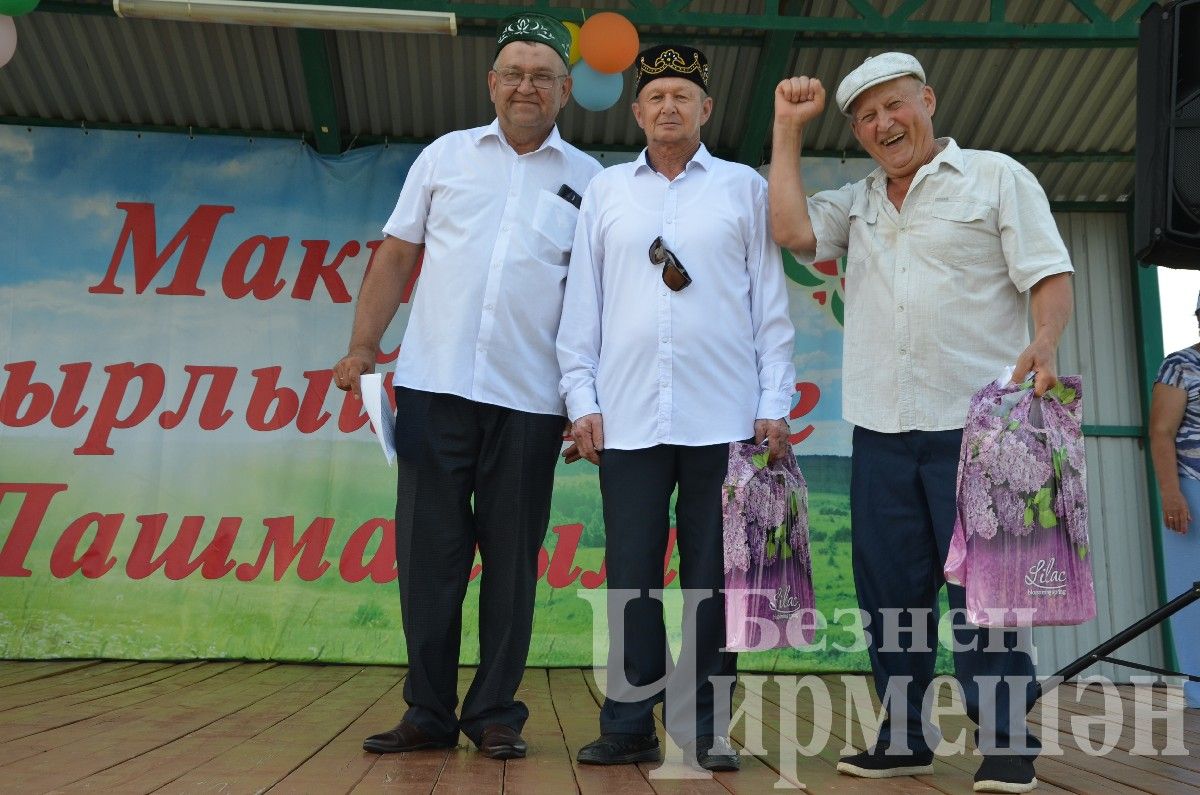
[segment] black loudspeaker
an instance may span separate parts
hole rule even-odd
[[[1200,0],[1182,0],[1164,5],[1152,4],[1141,18],[1138,49],[1134,247],[1137,259],[1144,264],[1200,270]]]

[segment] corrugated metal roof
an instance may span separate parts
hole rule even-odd
[[[85,123],[303,134],[312,127],[302,53],[294,30],[120,19],[103,15],[36,12],[16,19],[20,44],[14,60],[0,72],[0,117]],[[1015,153],[1031,165],[1054,200],[1111,201],[1132,190],[1136,51],[1133,47],[963,48],[915,47],[939,99],[934,128],[967,146]],[[453,129],[485,123],[493,114],[484,84],[495,46],[485,35],[433,36],[341,32],[326,34],[339,124],[344,142],[357,138],[429,139]],[[715,112],[703,136],[710,148],[730,156],[741,145],[753,104],[775,79],[756,89],[756,76],[764,39],[760,32],[734,37],[729,30],[643,29],[643,45],[665,36],[677,41],[695,33],[712,61]],[[588,150],[636,148],[643,140],[629,110],[630,77],[624,95],[612,110],[592,114],[571,103],[560,119],[564,136]],[[797,40],[785,72],[821,76],[831,93],[839,78],[882,45],[858,45],[852,35],[807,46],[804,33]],[[842,116],[831,107],[807,133],[807,148],[856,155],[857,147]],[[1008,22],[1039,23],[1083,20],[1071,4],[1020,0],[1008,3]],[[963,22],[987,19],[988,1],[932,0],[912,18]],[[783,4],[787,13],[852,19],[850,4],[833,0]],[[696,0],[689,12],[739,15],[761,11],[762,1]],[[1110,0],[1097,4],[1110,15],[1125,11],[1134,0]],[[459,17],[466,29],[487,29],[489,22]],[[901,0],[875,3],[885,14],[896,10]],[[1072,155],[1058,162],[1046,158],[1064,153]],[[554,6],[576,6],[569,0],[556,0]]]

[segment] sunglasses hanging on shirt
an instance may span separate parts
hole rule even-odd
[[[653,265],[663,265],[662,274],[662,279],[665,285],[674,292],[679,292],[692,283],[692,279],[675,254],[666,247],[660,235],[651,244],[649,250],[649,259]]]

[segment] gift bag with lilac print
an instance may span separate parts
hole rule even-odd
[[[1082,422],[1082,384],[1079,376],[1066,376],[1040,399],[1034,396],[1031,380],[1016,386],[1003,377],[973,395],[963,436],[957,482],[957,517],[945,571],[947,581],[965,587],[968,620],[980,626],[1039,626],[1080,624],[1094,617],[1096,609],[1092,574],[1088,557],[1088,514]]]
[[[807,485],[793,454],[768,465],[768,452],[764,446],[734,442],[730,446],[728,470],[722,493],[725,583],[726,587],[726,648],[731,651],[758,651],[811,644],[815,632],[814,599],[808,532]]]

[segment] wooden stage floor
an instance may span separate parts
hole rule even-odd
[[[858,675],[811,677],[805,683],[830,694],[829,703],[814,710],[811,686],[781,698],[780,682],[768,681],[758,698],[745,699],[746,674],[738,688],[748,721],[738,721],[733,739],[758,755],[744,755],[741,772],[698,779],[680,779],[670,766],[587,767],[574,764],[575,751],[597,735],[598,691],[590,671],[577,669],[529,669],[520,695],[532,712],[524,733],[530,745],[529,758],[502,763],[484,758],[472,747],[380,757],[361,751],[363,737],[391,727],[402,713],[402,668],[223,662],[141,663],[122,661],[58,661],[54,662],[0,662],[0,792],[343,793],[347,792],[530,793],[595,793],[599,795],[767,793],[801,784],[813,793],[967,793],[979,759],[970,751],[938,758],[934,775],[874,782],[838,775],[834,765],[847,740],[862,743],[861,711],[849,720],[847,690],[867,693],[866,680]],[[1032,718],[1044,738],[1057,728],[1061,753],[1045,755],[1038,761],[1039,793],[1200,793],[1200,713],[1182,709],[1180,691],[1162,688],[1142,691],[1156,709],[1175,710],[1177,723],[1138,721],[1134,688],[1121,685],[1107,706],[1096,686],[1077,697],[1075,685],[1060,687],[1058,709],[1039,709]],[[807,744],[823,724],[832,733],[812,751],[780,754],[781,734]],[[952,738],[968,724],[960,709],[940,718],[942,731]],[[1081,750],[1076,735],[1098,748],[1106,741],[1111,750],[1096,756]],[[1172,744],[1180,754],[1153,754]]]

